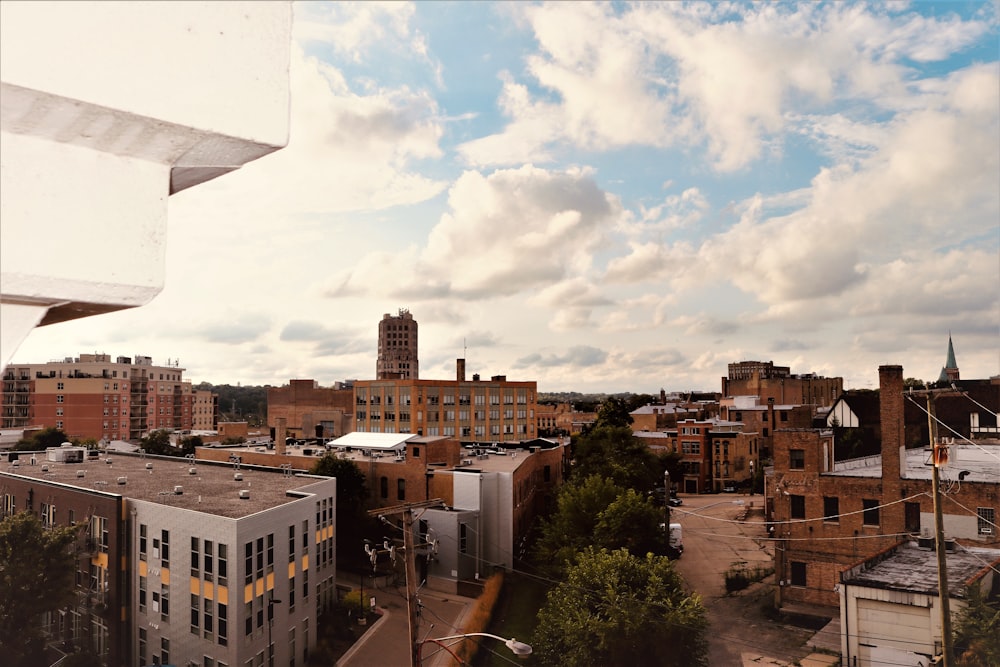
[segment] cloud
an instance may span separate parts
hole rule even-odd
[[[534,353],[521,358],[515,361],[514,368],[570,366],[586,368],[603,364],[609,354],[605,351],[588,345],[570,346],[563,354],[546,354]]]
[[[261,314],[246,313],[232,316],[222,320],[217,319],[204,321],[188,328],[180,327],[180,331],[174,331],[182,334],[186,331],[189,335],[212,343],[239,344],[253,342],[257,340],[271,328],[271,321],[269,317]]]

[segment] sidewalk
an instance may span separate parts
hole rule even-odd
[[[410,656],[408,614],[404,588],[386,587],[371,589],[366,586],[365,597],[375,596],[381,616],[374,624],[336,663],[336,667],[410,667]],[[421,589],[417,594],[423,608],[418,619],[417,637],[421,640],[458,634],[466,615],[474,602],[474,599]],[[424,645],[423,664],[432,667],[443,667],[454,664],[447,652],[430,643]]]

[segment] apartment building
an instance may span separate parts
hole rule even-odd
[[[206,390],[198,390],[196,389],[192,391],[191,403],[192,405],[191,411],[192,415],[192,429],[198,431],[212,431],[216,430],[219,418],[218,395]]]
[[[82,354],[77,357],[43,363],[10,365],[3,372],[3,428],[51,427],[60,428],[71,438],[103,440],[137,440],[156,429],[187,430],[194,428],[194,394],[190,382],[183,378],[184,369],[169,359],[165,365],[154,365],[150,356],[115,357],[105,354]]]
[[[332,387],[320,387],[317,381],[310,379],[291,379],[288,385],[267,388],[267,425],[274,429],[283,418],[288,436],[298,438],[333,438],[342,436],[353,431],[354,411],[354,390],[352,385],[338,383]]]
[[[774,522],[777,605],[800,603],[836,606],[839,600],[836,592],[841,570],[890,547],[908,535],[931,535],[934,527],[930,457],[927,441],[907,447],[914,439],[905,422],[905,404],[926,405],[926,397],[904,393],[902,366],[888,365],[879,367],[879,418],[880,454],[838,461],[835,455],[835,429],[778,429],[774,435],[774,469],[766,480],[766,500]],[[1000,442],[988,431],[973,438],[955,436],[949,447],[950,464],[940,470],[944,489],[941,503],[946,537],[968,546],[996,548],[998,541],[996,517],[1000,512]],[[1000,400],[982,404],[963,394],[960,380],[953,395],[941,395],[955,404],[955,425],[943,420],[938,429],[942,436],[963,424],[977,423],[988,429],[995,425]],[[1000,384],[1000,377],[988,382]]]
[[[762,458],[769,458],[773,449],[773,436],[776,428],[811,428],[814,412],[814,406],[810,405],[777,404],[769,397],[764,405],[758,396],[735,396],[720,399],[720,415],[723,420],[728,420],[743,423],[743,432],[756,433],[759,437]]]
[[[537,383],[533,381],[508,381],[505,375],[493,376],[488,382],[475,373],[471,381],[465,380],[465,359],[458,359],[456,380],[395,379],[356,381],[354,385],[355,413],[355,431],[376,433],[411,433],[419,435],[451,437],[465,443],[495,442],[510,443],[535,439],[538,435],[537,418]]]
[[[843,378],[827,378],[811,374],[791,374],[788,367],[773,366],[773,362],[744,361],[729,364],[729,375],[721,379],[722,393],[723,397],[742,396],[758,396],[761,402],[766,403],[770,398],[778,405],[810,405],[814,407],[829,407],[843,391]]]
[[[684,477],[679,490],[684,493],[699,493],[718,492],[746,484],[760,464],[760,445],[758,433],[744,432],[743,424],[717,419],[702,420],[687,419],[678,421],[675,428],[649,432],[641,431],[633,434],[652,449],[658,451],[681,453]]]
[[[46,525],[78,525],[83,547],[77,569],[78,605],[43,620],[51,636],[94,648],[104,665],[192,665],[222,667],[271,664],[304,665],[315,643],[317,612],[335,596],[336,480],[292,474],[288,471],[181,459],[123,454],[84,456],[82,448],[55,448],[40,459],[40,453],[25,454],[4,464],[0,476],[2,512],[37,511]]]
[[[548,404],[539,404],[537,410],[538,427],[540,437],[555,437],[561,435],[577,435],[586,427],[593,424],[596,420],[596,412],[589,412],[577,411],[571,403],[559,403],[554,405]]]

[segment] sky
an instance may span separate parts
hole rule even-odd
[[[217,384],[283,385],[293,378],[332,382],[375,377],[378,320],[406,308],[419,323],[420,378],[454,379],[456,358],[467,358],[467,373],[537,381],[538,391],[624,392],[717,391],[732,361],[759,360],[843,380],[846,388],[877,388],[879,364],[901,364],[906,377],[935,380],[945,362],[950,334],[963,379],[1000,374],[1000,11],[996,2],[682,4],[678,3],[314,2],[295,4],[291,68],[290,140],[287,147],[233,173],[169,197],[165,289],[146,306],[35,329],[14,355],[15,364],[93,353],[152,356],[154,364],[179,363],[187,380]]]

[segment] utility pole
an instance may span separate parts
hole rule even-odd
[[[415,552],[413,534],[413,510],[443,505],[443,499],[434,499],[372,510],[367,514],[381,518],[400,514],[403,516],[404,546],[404,566],[406,585],[406,597],[408,613],[410,660],[411,667],[419,667],[420,660],[419,653],[420,644],[417,633],[418,613],[417,587],[415,563]]]
[[[939,467],[946,464],[948,459],[948,450],[937,441],[937,424],[934,414],[934,404],[935,394],[928,390],[927,397],[929,435],[932,451],[932,488],[935,525],[935,543],[938,573],[938,582],[942,635],[942,659],[943,667],[951,667],[952,662],[953,648],[948,581],[941,500]]]

